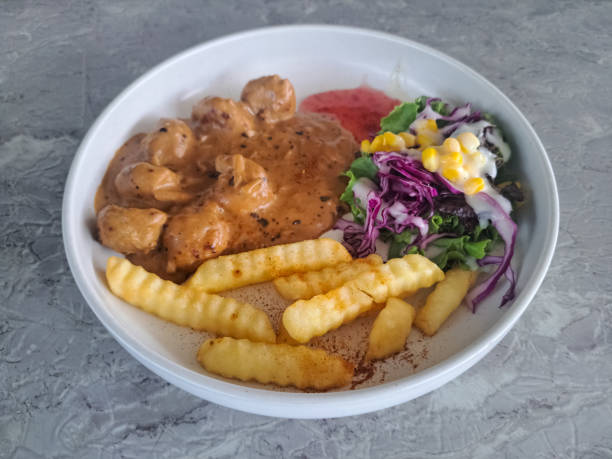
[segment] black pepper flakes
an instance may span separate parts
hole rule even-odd
[[[263,218],[258,218],[257,221],[262,227],[264,227],[268,226],[269,222],[267,219]]]
[[[301,220],[297,219],[293,221],[292,224],[293,225],[297,225],[301,224]]]
[[[323,202],[325,202],[331,199],[331,197],[329,196],[320,196],[320,200]]]
[[[303,131],[295,131],[295,134],[300,136],[303,135]]]
[[[163,127],[159,129],[159,132],[167,132],[167,128],[165,127]]]

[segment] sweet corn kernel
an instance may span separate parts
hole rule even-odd
[[[463,163],[463,154],[457,151],[453,151],[455,152],[449,153],[446,157],[450,163],[451,162],[456,165],[462,165]]]
[[[481,191],[484,187],[484,180],[480,177],[475,177],[466,181],[464,185],[464,190],[465,194],[470,195],[476,194]]]
[[[414,146],[416,141],[416,140],[415,136],[407,132],[402,132],[398,134],[404,141],[405,142],[405,146],[409,148]]]
[[[424,168],[431,172],[435,172],[439,166],[439,156],[437,151],[431,147],[423,149],[421,158]]]
[[[478,151],[473,154],[472,159],[474,162],[480,166],[484,165],[486,163],[486,159],[484,155]]]
[[[470,175],[477,176],[475,175],[480,175],[479,171],[481,167],[485,165],[487,160],[485,156],[477,150],[470,153],[464,153],[464,160],[465,160],[464,164],[469,165],[475,172],[470,169]]]
[[[424,128],[427,129],[437,132],[438,130],[437,124],[435,120],[431,119],[427,119],[423,125]]]
[[[371,151],[371,144],[369,140],[364,140],[361,142],[361,146],[360,148],[361,152],[366,153],[370,153]]]
[[[386,132],[381,136],[383,136],[383,140],[385,144],[390,146],[393,145],[394,145],[396,139],[396,135],[391,132]]]
[[[461,174],[459,170],[453,167],[445,167],[442,171],[442,175],[448,180],[452,182],[457,182],[461,178]]]
[[[428,147],[432,145],[433,145],[434,141],[433,141],[432,137],[426,134],[418,134],[416,137],[416,141],[419,146],[423,148],[424,147]]]
[[[404,140],[401,136],[397,135],[395,139],[395,142],[393,146],[394,147],[393,151],[400,151],[406,148],[406,144]]]
[[[481,145],[478,139],[473,133],[469,132],[465,132],[458,135],[457,139],[463,148],[467,152],[471,152],[477,149]]]
[[[382,136],[376,136],[371,143],[370,148],[370,152],[382,151],[383,144],[383,140]]]
[[[461,146],[457,139],[451,137],[444,140],[443,145],[447,153],[460,152],[461,150]]]
[[[388,152],[395,151],[399,151],[405,148],[406,146],[403,138],[390,132],[386,132],[382,134],[375,137],[371,143],[369,151],[372,153],[378,151],[383,151]]]

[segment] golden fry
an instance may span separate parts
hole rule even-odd
[[[265,312],[249,304],[232,299],[190,289],[162,279],[139,266],[135,266],[127,260],[113,256],[108,259],[106,271],[107,280],[112,292],[127,302],[147,312],[173,323],[218,334],[272,343],[277,340],[270,321]]]
[[[394,259],[382,265],[376,266],[349,282],[325,294],[318,295],[308,300],[299,300],[292,304],[284,311],[282,320],[285,327],[290,336],[299,342],[304,343],[316,336],[320,336],[350,321],[372,308],[375,303],[383,303],[390,297],[399,297],[424,287],[428,287],[444,277],[444,273],[431,261],[421,255],[407,255],[400,259]]]
[[[256,343],[244,339],[238,340],[226,337],[207,340],[199,349],[197,359],[206,370],[225,377],[238,379],[244,381],[254,380],[264,384],[272,383],[282,386],[294,386],[301,389],[309,388],[322,390],[344,386],[351,382],[354,370],[351,364],[338,356],[332,355],[320,349],[314,349],[303,346],[292,346],[285,344],[274,344]]]
[[[287,276],[293,273],[317,270],[351,260],[351,256],[339,242],[324,238],[281,245],[230,255],[223,256],[205,261],[184,285],[212,293],[228,290],[252,284],[268,281],[278,277]]]
[[[409,335],[416,312],[413,306],[397,298],[389,298],[385,306],[375,320],[369,336],[369,345],[366,358],[371,359],[379,359],[384,358],[402,350]]]
[[[373,305],[373,299],[353,286],[347,284],[324,294],[318,295],[308,300],[299,300],[285,309],[282,318],[283,325],[290,336],[300,343],[307,343],[312,337],[320,336],[352,320],[362,313],[368,311]]]
[[[437,284],[434,290],[427,298],[425,305],[417,313],[414,324],[425,334],[431,336],[435,334],[440,327],[460,304],[477,276],[477,272],[456,268],[448,271],[443,281]]]
[[[372,254],[365,258],[357,259],[325,268],[319,271],[311,271],[278,278],[273,281],[275,287],[280,295],[289,300],[307,299],[329,291],[342,285],[374,267],[382,264],[382,258],[376,254]]]
[[[444,278],[444,273],[437,265],[425,257],[417,254],[411,254],[403,257],[390,260],[386,263],[360,275],[350,283],[365,293],[371,296],[376,303],[384,303],[389,297],[403,297],[420,289],[430,286]]]

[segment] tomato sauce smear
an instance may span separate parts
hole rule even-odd
[[[389,97],[384,92],[365,86],[352,89],[327,91],[309,96],[300,104],[300,111],[331,115],[339,121],[343,127],[352,133],[357,141],[373,138],[380,129],[380,119],[388,115],[395,106],[401,104],[400,100]]]

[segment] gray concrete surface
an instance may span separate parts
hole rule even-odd
[[[281,1],[165,2],[160,0],[104,1],[13,1],[0,4],[0,456],[14,458],[61,457],[401,457],[612,458],[612,206],[612,3],[603,1],[571,1],[503,2],[496,9],[487,1],[442,2],[438,1]],[[93,120],[121,89],[153,65],[187,47],[221,35],[249,28],[288,23],[337,23],[373,28],[395,33],[438,48],[480,71],[514,100],[535,127],[548,150],[558,180],[562,210],[558,248],[548,276],[528,312],[495,350],[467,373],[433,393],[403,405],[372,414],[336,420],[300,421],[272,419],[234,411],[194,398],[147,371],[115,342],[93,315],[74,284],[65,259],[61,240],[60,209],[64,180],[77,145]]]

